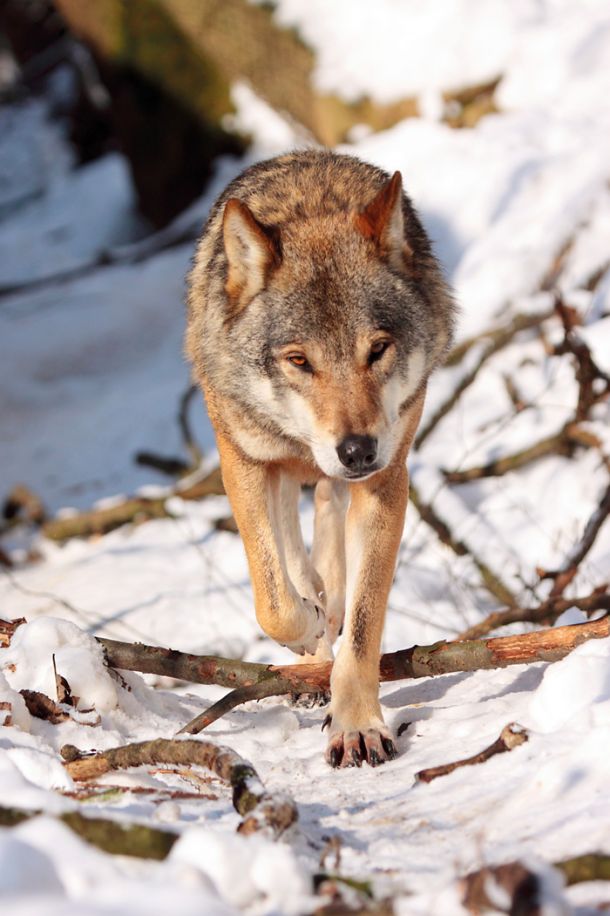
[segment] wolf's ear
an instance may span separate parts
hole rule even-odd
[[[228,264],[228,270],[225,288],[230,301],[235,310],[239,310],[257,293],[264,288],[270,269],[279,265],[280,257],[277,239],[255,219],[249,208],[241,201],[235,198],[230,198],[225,205],[223,220],[223,234],[224,246]]]
[[[382,256],[386,258],[393,267],[400,270],[408,268],[413,252],[406,238],[402,205],[402,180],[400,171],[396,171],[391,178],[381,189],[365,209],[356,215],[356,227],[365,237],[374,240]]]

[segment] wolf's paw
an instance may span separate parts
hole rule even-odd
[[[299,619],[303,626],[303,630],[297,639],[282,644],[298,655],[315,654],[319,639],[325,634],[325,616],[322,608],[309,599],[301,598],[301,604],[298,610]]]
[[[328,715],[325,720],[322,727],[328,724],[331,730],[325,756],[328,763],[334,768],[355,766],[360,767],[363,761],[369,763],[372,767],[376,767],[397,756],[397,750],[390,731],[382,724],[376,723],[367,728],[356,730],[342,730],[338,728],[333,728],[332,716]]]

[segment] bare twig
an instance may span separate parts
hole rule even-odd
[[[551,624],[563,613],[570,608],[576,608],[590,614],[599,610],[610,612],[610,597],[607,593],[607,585],[604,584],[593,591],[589,596],[565,599],[560,596],[550,597],[534,608],[511,607],[488,615],[485,619],[462,632],[459,638],[463,640],[477,639],[500,627],[510,624],[520,622]]]
[[[579,566],[592,547],[602,526],[610,514],[610,483],[609,483],[598,505],[587,522],[581,539],[569,554],[559,569],[547,571],[539,569],[538,573],[541,579],[555,579],[554,583],[549,597],[557,597],[563,594],[566,588],[577,574]]]
[[[474,552],[465,542],[455,537],[447,524],[438,514],[431,504],[423,501],[416,486],[411,481],[409,491],[409,497],[423,521],[433,529],[441,542],[447,546],[458,556],[468,556],[480,573],[482,581],[490,593],[503,604],[512,606],[516,604],[516,599],[512,592],[502,581]]]
[[[199,390],[198,385],[190,385],[181,396],[178,417],[178,422],[181,433],[184,446],[190,457],[192,467],[196,467],[200,465],[203,455],[201,449],[196,441],[191,428],[189,420],[189,408],[192,400]]]
[[[552,454],[568,457],[572,456],[576,447],[590,447],[599,445],[599,441],[585,430],[580,429],[574,422],[570,421],[557,432],[520,451],[488,463],[463,470],[449,471],[443,469],[443,474],[448,483],[459,484],[493,476],[501,476],[509,472],[514,471],[534,461]]]
[[[415,440],[416,449],[420,448],[439,423],[451,410],[465,391],[472,385],[482,367],[498,351],[509,344],[518,333],[538,326],[553,315],[553,309],[549,309],[537,314],[517,314],[509,324],[486,331],[461,343],[452,350],[446,362],[447,367],[457,365],[476,344],[483,344],[482,350],[474,366],[461,379],[451,394],[438,408],[421,428]]]
[[[416,772],[416,780],[428,783],[441,776],[446,775],[461,767],[483,763],[496,755],[510,751],[524,743],[528,740],[528,734],[521,726],[515,723],[510,723],[505,726],[500,735],[493,743],[482,751],[470,757],[442,765],[431,767]]]
[[[167,500],[173,496],[178,496],[185,500],[198,500],[211,495],[223,495],[225,491],[223,486],[219,468],[215,468],[200,480],[193,483],[179,483],[168,495],[158,498],[132,498],[111,507],[92,510],[72,516],[56,518],[45,523],[42,528],[43,534],[53,540],[62,541],[75,537],[85,537],[97,534],[104,534],[126,523],[144,521],[154,518],[172,517],[167,507]]]
[[[183,766],[201,766],[212,771],[233,788],[233,804],[236,810],[244,819],[238,827],[238,832],[251,833],[264,828],[270,828],[274,835],[278,836],[294,823],[298,817],[296,807],[289,797],[270,795],[265,789],[254,768],[233,750],[204,741],[156,739],[151,741],[131,744],[102,751],[93,755],[84,755],[71,745],[64,746],[61,751],[67,769],[74,780],[81,781],[98,777],[109,771],[145,765],[169,764]]]

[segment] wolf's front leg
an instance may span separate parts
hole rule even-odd
[[[396,751],[391,734],[384,722],[379,701],[379,654],[387,600],[393,577],[396,557],[402,533],[408,495],[408,478],[404,460],[399,461],[365,481],[350,485],[351,499],[346,522],[347,587],[346,601],[347,611],[343,640],[332,670],[331,681],[330,732],[326,756],[332,766],[361,765],[362,759],[375,766],[394,756]]]
[[[280,473],[277,468],[248,459],[224,434],[217,432],[217,442],[220,455],[223,480],[246,551],[253,588],[257,620],[265,632],[276,641],[300,655],[315,652],[318,642],[325,629],[324,612],[313,600],[298,593],[288,575],[285,548],[276,508],[280,503]]]

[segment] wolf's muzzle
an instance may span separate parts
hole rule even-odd
[[[341,462],[348,472],[345,476],[352,477],[359,477],[370,474],[374,470],[377,457],[377,440],[367,435],[352,435],[345,438],[337,448],[337,453]]]

